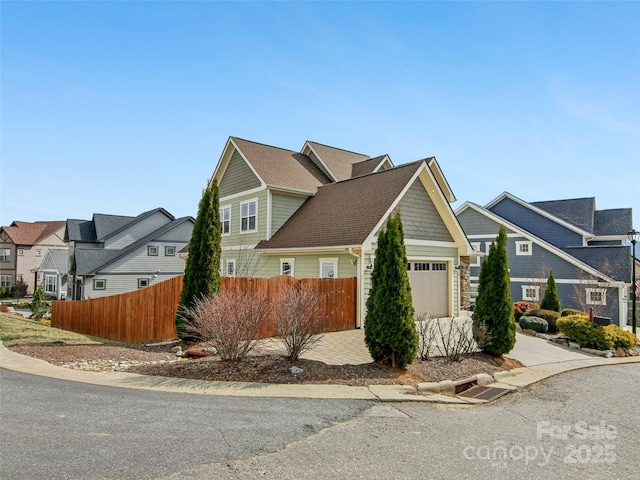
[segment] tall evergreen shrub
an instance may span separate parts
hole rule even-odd
[[[544,296],[544,297],[540,305],[541,309],[554,311],[559,312],[562,310],[560,301],[552,269],[550,271]]]
[[[217,182],[214,178],[205,190],[199,203],[198,211],[189,245],[180,302],[181,306],[176,317],[176,331],[180,337],[184,338],[186,334],[183,324],[185,309],[191,309],[202,296],[208,296],[219,291],[221,282],[219,270],[221,251],[221,240],[219,206],[219,195]]]
[[[473,319],[474,323],[474,331],[478,331],[485,323],[489,339],[483,350],[487,353],[494,355],[506,354],[513,349],[516,339],[516,327],[510,289],[510,284],[507,247],[506,228],[502,225],[495,240],[491,245],[489,253],[482,263],[479,280],[478,293]]]
[[[412,303],[411,289],[407,272],[407,261],[403,227],[399,211],[389,217],[385,228],[379,234],[371,287],[367,304],[367,315],[365,321],[365,341],[373,358],[377,361],[396,367],[404,368],[415,360],[417,352],[419,339],[414,319],[414,309]]]

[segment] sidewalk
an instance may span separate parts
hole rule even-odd
[[[210,395],[274,397],[329,398],[345,398],[389,402],[413,401],[464,404],[484,403],[484,401],[453,396],[453,381],[449,380],[435,384],[421,384],[416,392],[414,387],[399,385],[375,385],[364,387],[337,385],[284,385],[241,382],[218,382],[150,376],[121,372],[90,372],[54,366],[44,361],[15,353],[5,348],[0,341],[0,368],[65,380],[83,382],[97,385]],[[566,348],[543,339],[518,333],[516,346],[508,356],[520,361],[525,367],[509,371],[497,372],[493,375],[478,375],[478,384],[513,390],[519,389],[563,372],[589,367],[630,363],[640,363],[640,357],[605,358]],[[334,364],[357,363],[368,363],[372,361],[364,342],[364,330],[352,330],[326,334],[318,345],[311,352],[307,352],[303,357]],[[279,348],[274,344],[269,348]]]

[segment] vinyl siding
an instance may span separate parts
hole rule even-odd
[[[272,193],[272,201],[271,228],[271,235],[273,236],[277,231],[309,197],[305,197]]]
[[[187,244],[186,240],[181,243],[169,242],[158,242],[154,241],[136,250],[108,265],[103,269],[97,272],[97,275],[104,274],[154,274],[157,270],[161,273],[173,276],[184,273],[185,262],[177,253],[181,249]],[[159,246],[159,253],[156,257],[148,255],[147,245]],[[176,255],[170,256],[165,256],[165,246],[171,246],[176,247]]]
[[[140,221],[135,223],[129,227],[113,236],[105,239],[104,246],[105,249],[122,249],[151,233],[170,222],[172,221],[167,215],[159,211]]]
[[[420,180],[416,179],[404,196],[401,200],[399,206],[405,234],[405,238],[437,241],[452,242],[452,237]]]
[[[283,254],[282,256],[274,255],[258,255],[251,251],[227,250],[222,253],[221,258],[224,262],[225,268],[227,259],[236,259],[236,264],[237,276],[251,276],[261,278],[269,278],[280,275],[280,258],[294,259],[294,276],[297,278],[318,278],[320,271],[320,258],[338,258],[338,278],[348,278],[357,276],[357,264],[351,262],[356,260],[354,256],[341,254],[337,255],[332,253],[320,254],[295,255]]]
[[[114,275],[108,274],[100,274],[93,277],[85,277],[83,281],[83,299],[97,298],[130,292],[138,289],[138,278],[149,278],[149,285],[153,285],[173,277],[175,275],[167,275],[159,274],[157,278],[153,278],[152,274],[137,274]],[[93,290],[94,279],[106,280],[106,290]]]
[[[220,198],[248,190],[260,187],[261,183],[260,179],[256,176],[236,149],[232,155],[228,165],[220,182],[219,189],[219,194]]]
[[[467,208],[457,216],[459,222],[467,235],[489,235],[493,240],[498,235],[500,226],[501,224],[492,220],[471,208]],[[513,233],[513,230],[506,228],[507,234]],[[470,241],[476,241],[474,238]]]
[[[512,223],[548,242],[561,248],[568,246],[581,246],[583,243],[583,236],[543,216],[508,198],[507,197],[489,209],[494,213],[506,219]]]
[[[267,227],[268,217],[267,213],[268,207],[268,194],[266,189],[258,192],[233,198],[231,201],[220,200],[220,207],[231,205],[231,224],[230,228],[231,234],[222,236],[221,244],[223,248],[231,246],[255,246],[259,241],[267,238]],[[241,219],[241,203],[254,199],[258,199],[257,232],[253,233],[240,233]]]

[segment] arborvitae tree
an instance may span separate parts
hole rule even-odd
[[[221,282],[219,269],[221,252],[221,238],[219,208],[219,193],[217,183],[214,178],[205,190],[199,203],[198,211],[189,245],[180,302],[181,307],[176,318],[176,331],[181,338],[186,335],[182,324],[184,312],[184,308],[190,308],[194,306],[196,300],[204,296],[208,296],[219,291]]]
[[[504,355],[513,349],[516,339],[516,327],[510,289],[506,228],[501,225],[497,239],[491,245],[489,253],[482,263],[479,281],[478,296],[474,313],[474,326],[480,326],[483,322],[487,327],[487,333],[489,337],[489,342],[484,348],[485,352],[494,355]]]
[[[365,321],[365,341],[373,358],[391,366],[404,368],[415,360],[417,352],[419,340],[414,318],[414,309],[412,304],[411,289],[407,272],[407,259],[403,228],[399,211],[390,216],[384,230],[379,233],[374,269],[372,273],[372,283],[367,302],[367,315]]]
[[[39,320],[43,319],[45,315],[49,313],[49,307],[46,301],[44,291],[42,286],[39,286],[34,293],[32,301],[29,306],[31,313],[30,318],[35,320]]]
[[[547,282],[545,293],[542,301],[539,308],[559,312],[561,311],[561,305],[555,281],[553,274],[553,270],[550,270],[550,273]]]

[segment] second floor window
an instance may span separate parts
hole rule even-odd
[[[9,262],[10,260],[10,249],[0,249],[0,262]]]
[[[230,228],[231,206],[225,206],[220,209],[220,218],[221,234],[226,235],[230,234]]]
[[[158,246],[148,246],[148,255],[151,256],[158,256]]]
[[[241,203],[241,232],[246,232],[255,231],[257,228],[257,200],[252,200],[245,202]]]

